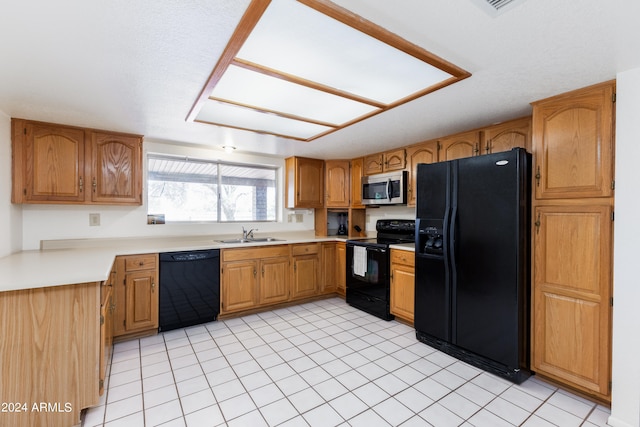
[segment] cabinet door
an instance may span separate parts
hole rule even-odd
[[[350,185],[350,169],[348,160],[329,160],[325,162],[326,176],[325,188],[326,190],[326,207],[349,207]]]
[[[338,242],[336,245],[336,290],[340,295],[345,296],[346,294],[346,266],[347,262],[346,257],[346,243],[342,242]]]
[[[383,171],[383,161],[382,154],[377,154],[371,155],[364,157],[364,175],[370,175],[384,172]]]
[[[420,163],[426,163],[428,164],[438,162],[438,141],[430,141],[417,146],[409,147],[407,150],[407,156],[409,164],[409,176],[408,197],[407,206],[416,206],[417,166]]]
[[[225,263],[222,267],[221,281],[222,286],[221,297],[221,313],[227,313],[255,307],[257,300],[257,262],[252,261]]]
[[[321,276],[320,291],[322,294],[335,292],[336,288],[337,271],[336,270],[336,242],[327,242],[322,244],[321,251],[321,269],[322,273]]]
[[[389,152],[383,153],[383,172],[401,170],[405,169],[406,165],[406,155],[404,147],[403,149],[394,150]]]
[[[414,319],[414,314],[415,274],[413,266],[404,264],[391,263],[390,311],[391,313],[412,323]]]
[[[362,178],[364,174],[364,162],[363,158],[358,158],[356,159],[352,159],[350,165],[350,170],[351,174],[350,178],[351,186],[351,195],[350,206],[354,208],[360,208],[364,206],[362,203]]]
[[[441,139],[440,142],[441,148],[439,161],[453,160],[478,155],[480,143],[480,132],[468,132]]]
[[[614,87],[611,83],[585,89],[542,101],[533,104],[533,144],[535,178],[535,196],[539,199],[602,197],[612,196],[613,170],[613,99]]]
[[[289,271],[290,261],[288,256],[286,257],[280,257],[264,259],[260,263],[259,300],[259,304],[269,304],[287,301],[289,297]]]
[[[532,365],[534,370],[588,392],[606,398],[610,376],[611,314],[610,300],[612,283],[611,254],[612,223],[610,206],[577,206],[540,206],[535,209],[536,227],[534,231],[534,238],[533,329]]]
[[[156,270],[142,270],[126,274],[126,328],[127,332],[131,332],[135,330],[153,329],[158,327],[158,320],[159,294],[157,288],[157,277]]]
[[[23,191],[26,201],[37,202],[81,202],[85,200],[85,192],[88,186],[85,180],[84,162],[85,150],[84,140],[85,136],[84,130],[52,125],[33,123],[26,123],[25,167],[24,174],[25,187]]]
[[[318,293],[319,269],[319,258],[317,254],[312,255],[294,256],[293,263],[292,298],[298,298],[314,296]]]
[[[106,378],[106,370],[111,357],[111,351],[113,343],[113,303],[112,286],[108,285],[103,285],[103,293],[100,314],[100,341],[99,376],[99,394],[102,395],[104,391],[104,382]]]
[[[517,147],[524,148],[530,151],[531,127],[531,119],[528,117],[526,118],[507,122],[492,126],[483,130],[485,141],[482,154],[488,154],[507,151]]]
[[[91,201],[97,203],[142,204],[142,156],[141,139],[137,137],[92,132],[91,137],[92,180],[91,185]]]
[[[286,169],[285,180],[286,191],[285,196],[285,206],[288,208],[319,208],[323,207],[324,199],[324,161],[319,159],[315,159],[299,157],[291,157],[284,160]]]

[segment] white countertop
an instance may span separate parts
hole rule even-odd
[[[237,235],[227,236],[180,236],[101,239],[82,239],[51,241],[43,242],[43,250],[23,251],[0,258],[0,292],[100,281],[107,280],[116,256],[149,253],[224,248],[244,247],[315,242],[322,241],[346,241],[344,237],[331,236],[327,237],[315,237],[313,231],[309,232],[294,232],[272,233],[267,236],[283,240],[268,242],[226,244],[216,241],[239,237]],[[268,235],[256,234],[257,239]]]
[[[393,244],[389,245],[390,249],[396,249],[408,251],[415,252],[415,243],[410,243]]]

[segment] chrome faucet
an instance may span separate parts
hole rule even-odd
[[[251,239],[255,236],[253,236],[253,232],[258,230],[257,228],[255,229],[246,230],[243,225],[242,228],[242,238],[245,239]]]

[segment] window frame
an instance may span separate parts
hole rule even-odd
[[[146,176],[147,192],[146,197],[147,215],[154,215],[163,214],[163,212],[151,212],[149,200],[150,196],[150,187],[149,183],[153,173],[149,169],[149,163],[151,159],[191,162],[212,165],[216,167],[215,181],[209,182],[205,180],[199,181],[177,181],[175,182],[211,183],[217,186],[216,220],[164,220],[168,224],[211,224],[244,223],[250,222],[257,223],[275,223],[279,222],[280,216],[280,211],[278,204],[282,199],[282,192],[280,184],[281,180],[281,172],[282,166],[266,164],[235,162],[218,159],[211,159],[182,155],[178,155],[162,153],[153,153],[149,152],[146,156]],[[249,219],[227,220],[222,220],[222,185],[222,169],[224,166],[239,167],[253,169],[260,169],[273,171],[274,177],[274,219]]]

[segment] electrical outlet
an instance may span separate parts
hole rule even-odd
[[[92,226],[100,226],[100,214],[98,213],[90,213],[89,216],[89,225]]]
[[[296,223],[300,223],[303,222],[303,214],[295,214],[295,221]]]
[[[287,222],[290,223],[292,222],[292,219],[294,214],[288,214],[287,217]]]

